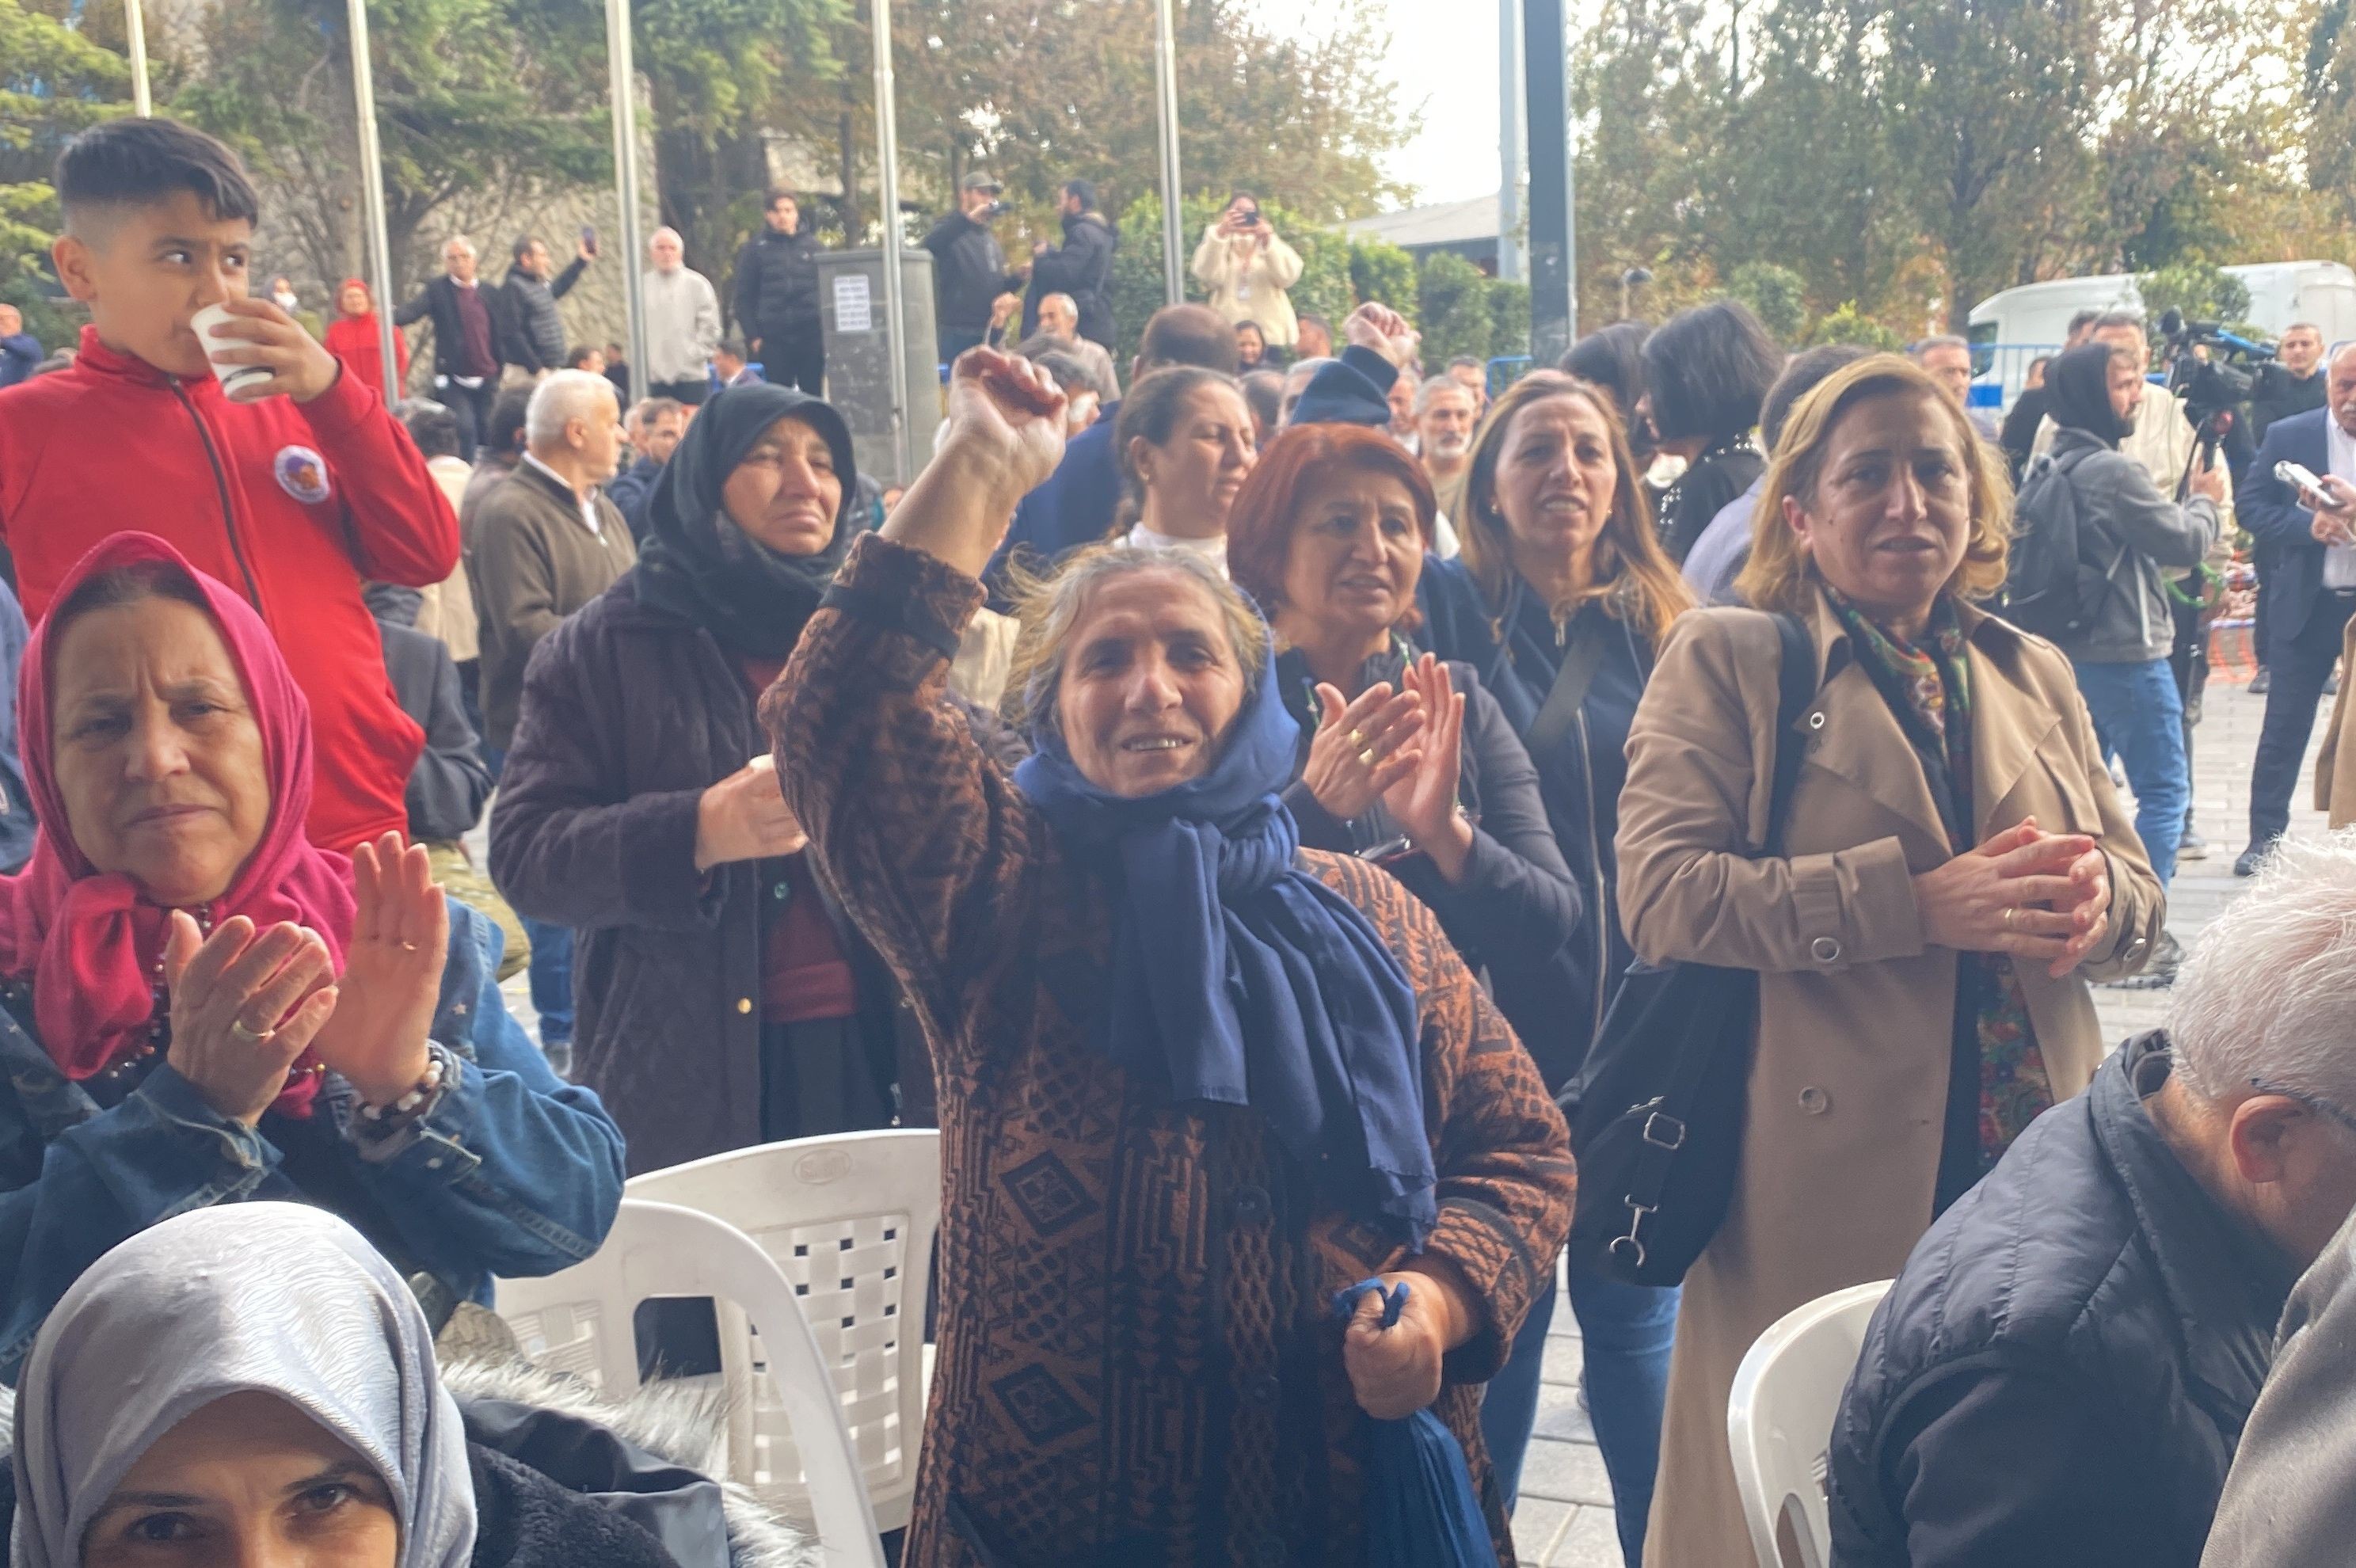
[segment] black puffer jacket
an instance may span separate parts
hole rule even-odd
[[[961,210],[949,213],[938,220],[921,243],[935,256],[935,282],[940,329],[975,334],[988,329],[992,305],[1000,295],[1020,289],[1023,281],[1009,273],[1003,249],[986,222],[975,220]]]
[[[807,224],[789,236],[765,227],[739,251],[734,275],[733,308],[737,331],[749,339],[816,336],[820,328],[820,307],[817,260],[820,249]]]
[[[1110,349],[1114,344],[1115,324],[1109,300],[1110,268],[1119,236],[1100,213],[1087,212],[1063,218],[1065,244],[1039,252],[1033,260],[1030,289],[1024,305],[1023,331],[1026,338],[1037,331],[1039,304],[1050,294],[1070,295],[1078,309],[1078,335]]]
[[[2132,1039],[2103,1065],[2086,1093],[2040,1116],[1993,1171],[1925,1233],[1874,1318],[1832,1435],[1828,1465],[1835,1563],[1841,1568],[2194,1568],[2242,1431],[2270,1364],[2274,1332],[2293,1271],[2222,1209],[2177,1159],[2142,1104],[2167,1079],[2166,1038],[2155,1033]]]

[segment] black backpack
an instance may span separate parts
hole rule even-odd
[[[2034,460],[2023,478],[2014,504],[2014,525],[2001,614],[2021,629],[2060,643],[2078,640],[2090,629],[2108,591],[2108,576],[2088,560],[2071,475],[2093,449],[2081,447],[2057,457],[2050,453]]]

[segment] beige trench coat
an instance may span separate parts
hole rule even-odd
[[[1758,1335],[1786,1312],[1835,1289],[1894,1276],[1931,1219],[1947,1086],[1957,955],[1925,943],[1911,878],[1950,859],[1950,848],[1918,758],[1821,598],[1813,605],[1820,692],[1785,743],[1805,745],[1781,858],[1745,859],[1741,847],[1763,836],[1772,773],[1755,766],[1777,712],[1779,641],[1772,618],[1742,608],[1691,612],[1672,629],[1633,725],[1617,841],[1622,916],[1634,949],[1646,961],[1695,961],[1762,971],[1759,1025],[1738,1186],[1725,1225],[1687,1276],[1676,1335],[1645,1563],[1673,1568],[1729,1568],[1751,1562],[1729,1455],[1725,1410],[1737,1365]],[[2056,983],[2040,967],[2023,970],[2021,983],[2057,1098],[2082,1091],[2105,1050],[2087,983],[2139,968],[2163,921],[2164,896],[2113,789],[2066,659],[2051,645],[1966,607],[1972,693],[1975,843],[2032,814],[2041,827],[2096,835],[2111,862],[2111,926],[2081,972]]]
[[[2356,683],[2343,676],[2340,690],[2334,703],[2329,725],[2316,763],[2315,805],[2329,813],[2329,825],[2334,832],[2356,822],[2356,715],[2351,715],[2351,689]],[[2348,670],[2356,671],[2356,619],[2351,619],[2344,636],[2342,655]]]

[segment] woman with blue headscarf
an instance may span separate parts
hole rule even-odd
[[[1501,1563],[1512,1548],[1478,1434],[1479,1384],[1499,1368],[1531,1297],[1551,1278],[1574,1188],[1564,1126],[1534,1069],[1424,907],[1368,862],[1304,850],[1277,793],[1291,779],[1298,733],[1272,678],[1267,627],[1217,570],[1189,553],[1107,545],[1076,557],[1025,607],[1012,688],[1036,752],[1010,776],[990,758],[946,693],[948,664],[983,591],[976,579],[1023,492],[1052,470],[1062,450],[1061,394],[1034,367],[974,349],[952,376],[948,435],[879,535],[858,542],[762,710],[785,790],[819,870],[901,980],[929,1041],[944,1137],[939,1353],[906,1563],[1355,1563],[1365,1555],[1367,1493],[1355,1437],[1361,1412],[1392,1420],[1429,1406],[1465,1448]],[[1386,1329],[1370,1295],[1345,1328],[1329,1310],[1335,1292],[1370,1275],[1409,1287],[1405,1315]]]

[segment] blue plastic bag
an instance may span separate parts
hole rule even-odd
[[[1474,1493],[1465,1455],[1453,1435],[1428,1407],[1403,1420],[1387,1421],[1361,1414],[1367,1558],[1372,1568],[1496,1568],[1497,1551]],[[1387,1290],[1380,1281],[1370,1279],[1336,1293],[1335,1313],[1346,1322],[1369,1291],[1384,1297],[1383,1327],[1396,1326],[1409,1293],[1405,1281]]]

